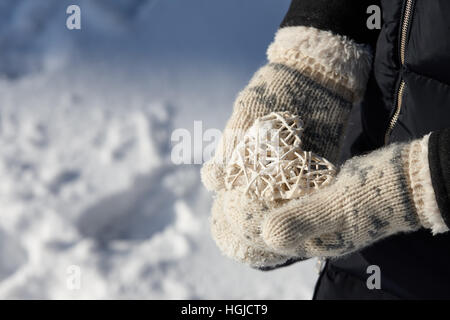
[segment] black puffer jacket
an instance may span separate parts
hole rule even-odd
[[[328,30],[348,36],[361,43],[368,43],[373,46],[375,59],[365,98],[362,104],[361,133],[352,146],[353,155],[371,151],[391,142],[412,140],[433,131],[429,148],[430,166],[434,189],[441,213],[450,217],[450,147],[450,129],[450,111],[450,0],[384,0],[380,1],[366,0],[353,1],[345,0],[294,0],[281,26],[305,25]],[[401,234],[383,240],[361,251],[340,259],[327,263],[316,286],[315,299],[414,298],[450,298],[450,232],[434,236],[428,231],[422,230],[409,234]],[[367,7],[374,4],[380,5],[382,12],[382,28],[377,32],[366,28]],[[366,285],[368,275],[366,271],[369,265],[378,265],[381,271],[381,290],[369,290]]]

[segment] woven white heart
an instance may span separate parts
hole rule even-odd
[[[311,152],[302,150],[301,136],[303,129],[303,122],[297,117],[287,112],[280,112],[267,115],[256,120],[252,127],[248,130],[243,139],[236,147],[226,168],[225,183],[227,190],[236,189],[241,190],[253,198],[268,200],[293,199],[308,193],[330,183],[336,175],[336,169],[332,163],[321,157]]]

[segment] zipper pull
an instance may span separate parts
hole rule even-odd
[[[326,263],[326,258],[322,257],[318,257],[315,267],[318,274],[320,275],[324,268]]]

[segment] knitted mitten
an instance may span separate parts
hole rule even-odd
[[[304,150],[311,151],[335,164],[339,154],[339,149],[352,104],[360,100],[363,94],[371,64],[371,55],[367,48],[345,37],[310,27],[299,26],[282,28],[278,32],[267,53],[269,63],[261,68],[253,77],[248,85],[239,95],[235,103],[232,115],[227,124],[213,158],[205,164],[202,170],[202,179],[207,189],[218,191],[224,187],[224,170],[236,146],[256,119],[273,112],[286,111],[301,118],[305,125],[302,140]]]
[[[242,235],[252,237],[259,232],[270,250],[281,254],[306,257],[319,256],[333,257],[349,253],[368,245],[382,238],[401,232],[409,232],[423,227],[431,230],[434,234],[444,232],[449,230],[440,213],[436,201],[431,180],[428,161],[428,135],[422,139],[404,144],[396,144],[360,157],[356,157],[346,162],[332,184],[315,193],[289,202],[284,206],[265,212],[264,217],[258,222],[241,227]],[[236,226],[243,221],[235,221]],[[249,211],[241,207],[241,211]],[[259,239],[256,243],[262,243]]]
[[[258,246],[249,241],[252,239],[247,239],[240,234],[233,230],[226,215],[223,210],[226,199],[227,192],[223,190],[218,192],[212,208],[211,227],[211,234],[217,245],[223,254],[237,261],[248,265],[255,268],[262,268],[270,266],[275,266],[283,264],[292,258],[285,255],[275,253],[269,250],[265,247]]]

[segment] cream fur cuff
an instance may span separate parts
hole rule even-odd
[[[339,94],[348,100],[354,102],[359,102],[362,98],[364,94],[372,61],[372,54],[367,46],[358,44],[349,38],[311,27],[299,26],[282,28],[277,33],[274,41],[267,50],[268,61],[275,63],[281,63],[295,68],[331,90]]]

